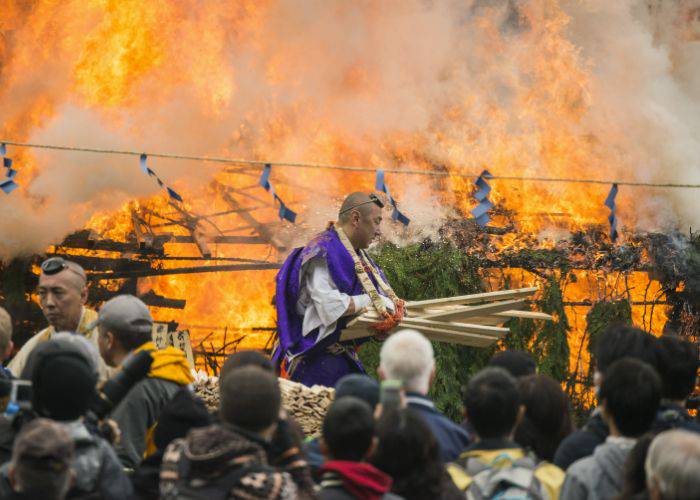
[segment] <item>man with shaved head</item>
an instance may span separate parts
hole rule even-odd
[[[383,203],[376,195],[359,192],[348,195],[340,207],[337,223],[333,223],[304,247],[292,251],[276,278],[276,305],[278,317],[278,343],[274,358],[280,368],[289,378],[309,386],[316,384],[332,387],[341,377],[354,372],[365,373],[356,353],[359,341],[340,342],[340,333],[352,318],[368,309],[376,310],[383,319],[376,326],[377,333],[382,333],[398,323],[403,313],[403,303],[394,293],[381,270],[369,257],[366,250],[372,241],[380,235]]]
[[[97,319],[97,313],[85,307],[88,292],[86,274],[82,267],[74,262],[68,261],[60,257],[53,257],[44,261],[41,265],[41,272],[37,289],[42,311],[48,322],[49,326],[35,335],[25,343],[9,364],[8,368],[16,377],[20,377],[30,352],[40,343],[49,340],[55,333],[65,331],[83,335],[97,346],[98,337],[96,328],[90,328],[92,323]],[[105,380],[107,376],[107,367],[100,359],[99,374],[101,380]]]

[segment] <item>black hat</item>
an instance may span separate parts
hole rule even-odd
[[[90,404],[96,396],[96,386],[98,377],[93,363],[76,343],[57,340],[50,340],[37,346],[30,355],[32,369],[30,375],[32,383],[32,404],[39,415],[60,421],[69,421],[77,419],[85,414]]]
[[[363,400],[373,408],[376,407],[379,401],[380,390],[378,382],[369,376],[361,374],[350,374],[341,378],[337,383],[335,387],[335,394],[334,399],[339,399],[345,396],[353,396]]]

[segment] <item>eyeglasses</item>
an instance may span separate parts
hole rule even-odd
[[[339,212],[339,215],[348,212],[357,208],[364,205],[374,203],[380,208],[384,208],[384,204],[379,197],[374,194],[369,194],[369,200],[350,207],[346,209]]]
[[[61,257],[52,257],[42,262],[41,267],[42,272],[47,275],[53,275],[58,273],[69,267],[68,266],[67,261]]]

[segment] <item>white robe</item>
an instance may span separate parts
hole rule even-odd
[[[303,316],[302,335],[306,336],[315,329],[319,328],[316,344],[335,331],[338,319],[346,315],[351,300],[354,304],[354,311],[353,315],[360,314],[371,305],[371,300],[367,294],[352,296],[340,292],[331,277],[325,257],[321,256],[315,256],[305,263],[302,273],[300,293],[296,308],[297,313]],[[380,295],[389,310],[394,311],[393,302],[387,297]]]

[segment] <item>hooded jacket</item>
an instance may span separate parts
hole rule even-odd
[[[631,438],[609,436],[604,442],[594,450],[593,455],[579,460],[572,464],[567,471],[561,494],[561,498],[569,500],[587,499],[592,500],[613,498],[622,491],[624,484],[624,468],[625,462],[631,450],[637,441]]]
[[[186,439],[177,439],[166,448],[161,469],[160,482],[161,499],[170,499],[204,497],[207,491],[226,491],[227,498],[237,498],[274,500],[303,498],[303,494],[311,487],[310,474],[306,462],[297,457],[288,462],[286,466],[277,468],[270,466],[267,460],[267,443],[257,436],[227,424],[216,424],[207,427],[192,429]]]
[[[601,415],[599,408],[596,408],[591,416],[582,429],[574,432],[565,438],[560,444],[556,451],[552,462],[563,470],[567,470],[575,461],[591,455],[594,451],[596,447],[603,443],[608,436],[609,430]]]
[[[149,351],[153,359],[150,370],[146,378],[135,384],[109,416],[118,424],[121,431],[121,443],[115,448],[124,467],[133,469],[141,462],[145,455],[155,452],[156,448],[152,443],[152,435],[162,409],[174,396],[182,386],[186,386],[194,380],[185,353],[173,347],[158,350],[151,341],[137,348],[134,352]]]
[[[392,485],[392,478],[369,463],[346,461],[329,461],[321,467],[321,489],[318,494],[319,500],[343,500],[347,499],[368,500],[385,500],[402,498],[389,493]]]

